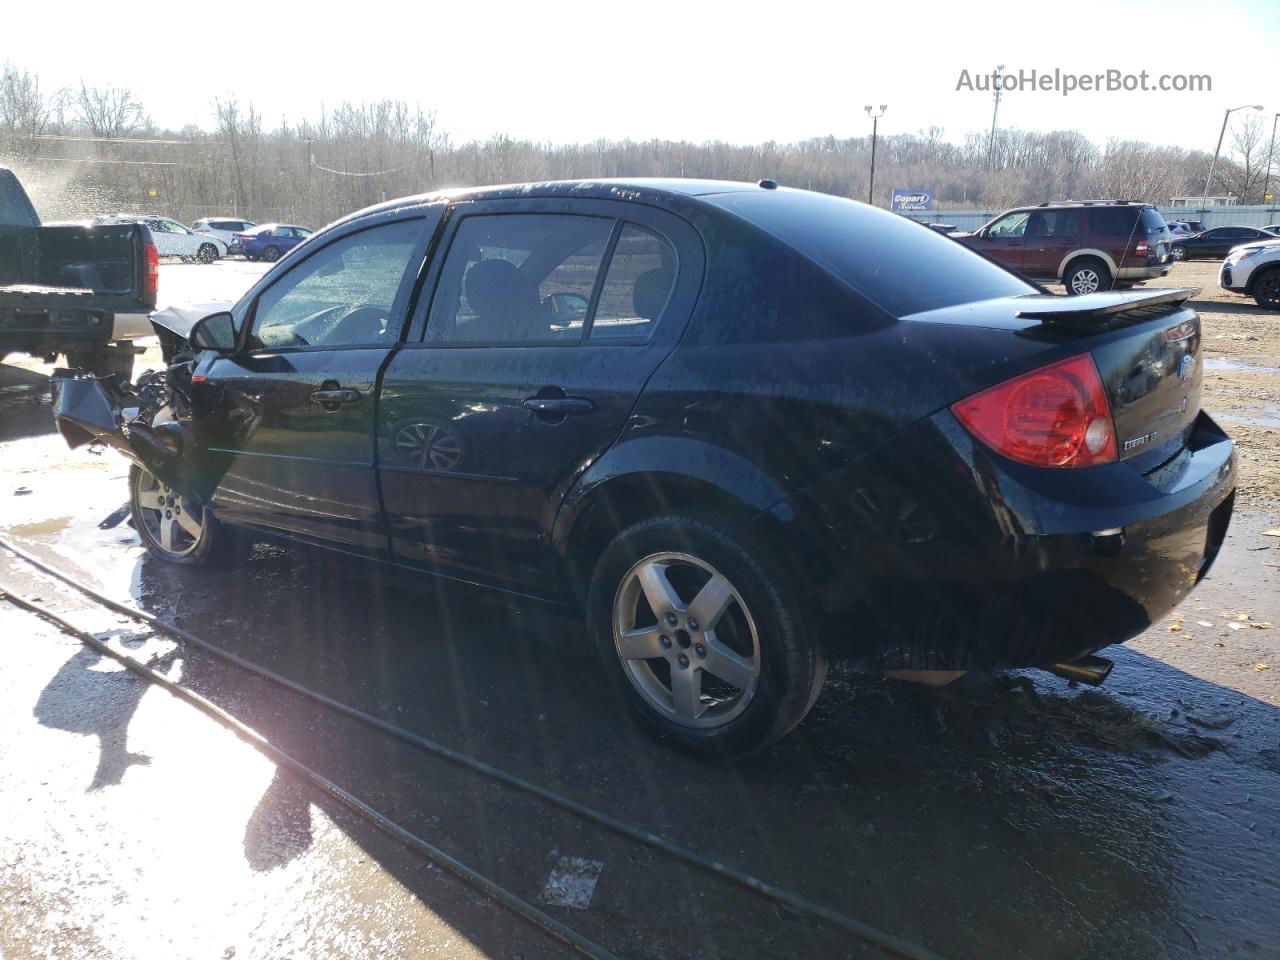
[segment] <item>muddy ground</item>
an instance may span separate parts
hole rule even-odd
[[[25,360],[0,366],[0,532],[108,591],[314,688],[952,958],[1280,958],[1280,536],[1279,454],[1280,317],[1216,290],[1213,264],[1179,264],[1166,284],[1199,286],[1208,363],[1205,404],[1240,442],[1242,481],[1236,516],[1215,569],[1185,603],[1128,645],[1110,651],[1118,666],[1102,689],[1078,689],[1039,671],[971,678],[938,692],[836,670],[807,722],[767,754],[730,768],[692,761],[640,738],[598,682],[577,621],[565,613],[359,565],[324,552],[247,536],[228,567],[210,573],[150,562],[128,526],[98,527],[124,500],[123,461],[66,450],[48,422],[46,367]],[[563,957],[567,951],[377,834],[160,691],[146,687],[25,614],[0,604],[0,956],[15,958]],[[562,855],[602,865],[586,908],[543,906],[625,958],[860,957],[878,954],[805,918],[683,867],[156,637],[140,635],[0,554],[0,582],[43,600],[192,686],[315,768],[523,896],[538,901]],[[192,300],[247,281],[242,266],[164,268],[171,291],[190,281]]]

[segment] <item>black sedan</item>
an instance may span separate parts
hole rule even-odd
[[[205,562],[233,523],[525,597],[580,604],[609,682],[651,732],[685,749],[734,754],[768,745],[801,721],[819,693],[830,657],[927,681],[974,669],[1061,665],[1136,635],[1186,596],[1208,569],[1226,533],[1236,479],[1232,442],[1201,409],[1200,321],[1181,290],[1054,297],[956,243],[888,212],[836,197],[760,184],[639,180],[535,184],[418,196],[370,208],[326,229],[262,278],[231,311],[202,318],[188,330],[168,373],[130,386],[68,374],[56,381],[55,417],[72,444],[98,437],[132,457],[131,500],[136,527],[152,555],[179,563]]]
[[[1247,243],[1280,239],[1280,235],[1265,229],[1239,226],[1233,227],[1214,227],[1186,238],[1176,238],[1170,252],[1173,260],[1208,259],[1221,260],[1235,247]]]

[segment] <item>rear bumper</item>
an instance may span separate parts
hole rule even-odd
[[[1118,267],[1116,273],[1116,278],[1123,280],[1148,280],[1167,276],[1171,269],[1172,265],[1167,255],[1162,262],[1141,266]]]
[[[1145,476],[1123,462],[1074,472],[1022,468],[981,449],[945,411],[894,441],[871,469],[846,468],[783,506],[808,543],[825,536],[825,550],[808,550],[809,579],[827,619],[833,655],[869,669],[964,670],[1043,665],[1068,660],[1134,637],[1180,602],[1208,571],[1225,536],[1234,501],[1235,459],[1231,440],[1203,413],[1187,446],[1173,460]]]

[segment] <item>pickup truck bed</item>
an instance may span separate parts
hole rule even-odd
[[[80,224],[42,225],[20,182],[12,172],[0,167],[0,358],[11,352],[24,352],[52,359],[62,354],[70,364],[98,373],[129,372],[134,351],[127,341],[155,334],[147,316],[155,304],[159,264],[148,228],[135,224],[93,226]]]

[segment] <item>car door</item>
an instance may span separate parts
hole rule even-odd
[[[1063,259],[1077,242],[1079,216],[1076,210],[1047,210],[1033,212],[1028,221],[1026,231],[1022,272],[1028,276],[1039,278],[1056,278]]]
[[[196,254],[201,243],[202,239],[183,225],[170,219],[165,218],[161,221],[167,236],[171,237],[176,255],[191,257]]]
[[[684,220],[642,205],[607,201],[488,201],[462,206],[453,218],[445,250],[432,267],[430,303],[425,297],[414,326],[425,335],[398,351],[385,373],[379,407],[378,468],[394,556],[456,578],[542,595],[553,593],[558,579],[549,536],[561,500],[576,478],[610,446],[624,426],[644,383],[676,342],[695,303],[704,264],[699,235]]]
[[[183,255],[176,237],[170,230],[166,222],[160,218],[153,218],[142,221],[149,227],[156,249],[157,255],[161,257],[170,257]]]
[[[990,224],[983,233],[981,242],[973,248],[992,259],[1015,270],[1023,271],[1025,259],[1025,236],[1031,215],[1031,211],[1014,211],[1003,216]]]
[[[214,510],[229,520],[258,525],[370,551],[385,551],[386,543],[373,466],[376,387],[380,369],[402,336],[408,303],[427,241],[440,216],[440,206],[428,206],[353,225],[328,239],[279,276],[268,278],[241,309],[240,349],[231,356],[217,358],[196,373],[205,376],[211,414],[204,425],[209,461],[220,476],[212,496]]]
[[[1195,244],[1195,252],[1197,257],[1211,259],[1221,259],[1225,256],[1229,247],[1236,243],[1234,229],[1221,227],[1209,230],[1200,235]]]

